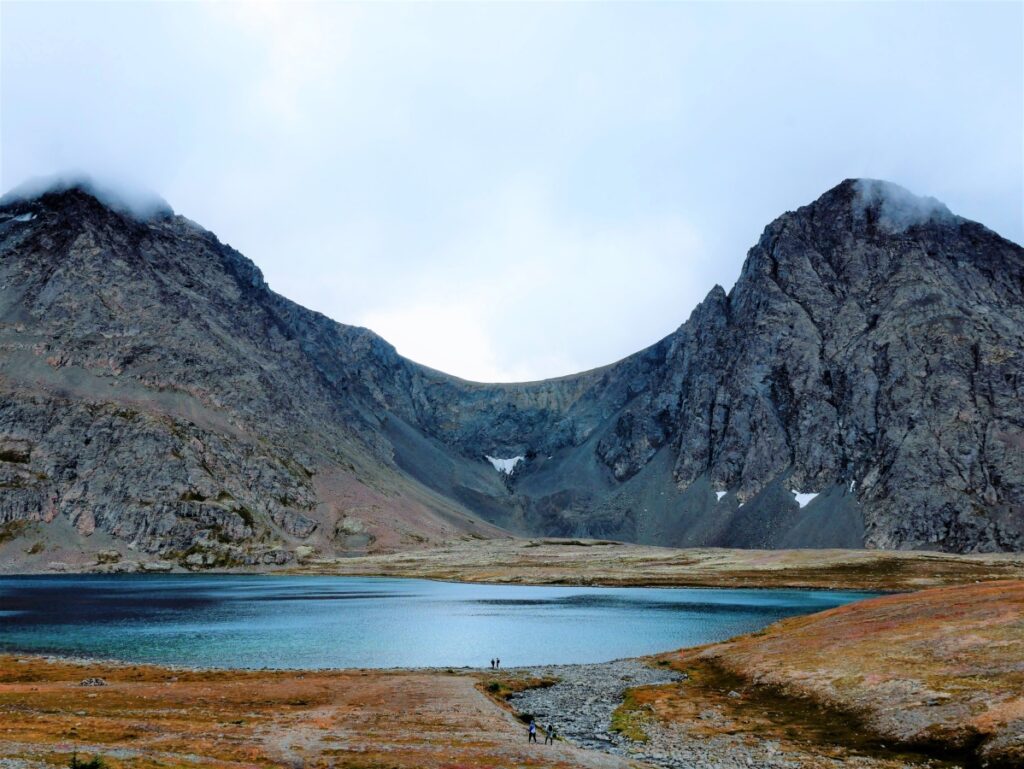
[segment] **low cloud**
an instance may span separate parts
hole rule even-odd
[[[0,203],[5,205],[17,201],[34,199],[48,193],[64,192],[70,189],[77,188],[89,193],[111,208],[139,219],[144,220],[159,216],[173,215],[173,210],[167,202],[153,192],[134,185],[129,182],[112,180],[98,180],[87,174],[79,172],[67,172],[67,173],[30,178],[1,197]]]
[[[856,184],[858,196],[856,203],[859,214],[863,215],[870,207],[878,210],[878,225],[889,232],[898,233],[906,231],[910,227],[931,222],[953,223],[958,220],[943,203],[933,197],[919,196],[896,184],[886,181],[871,179],[859,179]]]
[[[739,14],[725,3],[678,4],[1,3],[0,187],[64,168],[86,168],[98,179],[136,179],[257,262],[272,288],[341,322],[369,325],[417,360],[465,377],[508,380],[560,374],[607,363],[671,333],[715,283],[732,286],[747,250],[772,218],[808,203],[846,177],[890,178],[939,196],[955,211],[1015,240],[1022,240],[1021,8],[1013,4],[752,4]],[[895,229],[937,213],[879,190],[868,190]],[[161,205],[119,183],[105,197],[137,215],[147,216]]]

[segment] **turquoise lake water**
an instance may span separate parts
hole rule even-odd
[[[503,666],[596,662],[702,644],[755,630],[784,617],[815,612],[873,595],[840,591],[495,586],[384,578],[163,575],[65,576],[0,576],[0,651],[29,651],[157,663],[238,668],[437,667],[488,666],[490,657],[500,657]]]

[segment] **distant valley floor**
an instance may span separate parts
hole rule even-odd
[[[1024,579],[1024,553],[963,555],[926,552],[863,550],[755,550],[718,548],[682,549],[652,547],[597,540],[549,539],[498,539],[455,543],[447,547],[385,555],[307,561],[288,573],[412,577],[455,581],[521,584],[605,585],[609,586],[814,588],[877,591],[899,591],[1000,579]]]
[[[381,554],[321,558],[314,552],[299,552],[297,561],[240,568],[194,565],[184,561],[172,561],[124,548],[113,549],[113,537],[87,550],[80,540],[70,539],[59,547],[42,551],[13,536],[5,539],[0,531],[0,574],[69,573],[171,572],[301,574],[408,577],[452,581],[511,584],[688,587],[817,588],[874,591],[900,591],[1000,579],[1024,579],[1024,553],[954,554],[933,552],[850,549],[759,550],[728,548],[667,548],[588,539],[523,538],[459,539],[438,546]]]

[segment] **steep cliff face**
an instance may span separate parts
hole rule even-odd
[[[1024,541],[1024,455],[1021,451],[1021,354],[1024,348],[1024,261],[1021,249],[977,224],[957,218],[937,202],[913,197],[900,188],[877,182],[845,182],[813,204],[773,221],[749,254],[741,276],[730,296],[714,291],[678,334],[665,366],[668,381],[631,405],[620,427],[630,436],[618,449],[642,459],[656,415],[674,430],[674,481],[685,487],[705,475],[716,489],[727,490],[742,503],[754,499],[777,480],[797,491],[853,497],[863,517],[865,544],[878,547],[936,546],[951,550],[1020,548]],[[618,476],[638,471],[641,461],[612,465]]]
[[[0,271],[0,461],[0,522],[43,521],[30,534],[116,549],[122,544],[200,565],[276,563],[293,558],[296,547],[326,551],[375,546],[393,548],[460,535],[493,536],[498,531],[404,476],[391,462],[358,367],[365,357],[379,358],[391,349],[368,331],[337,325],[270,292],[252,263],[188,220],[163,212],[142,220],[107,206],[80,188],[4,206]]]
[[[495,519],[524,531],[616,537],[654,543],[766,546],[855,546],[998,550],[1024,547],[1024,471],[1021,355],[1024,350],[1024,250],[928,199],[883,182],[850,180],[771,224],[748,256],[741,277],[729,296],[717,286],[674,334],[641,353],[598,371],[547,382],[501,386],[469,385],[410,369],[392,391],[416,396],[412,403],[380,402],[465,456],[524,456],[510,481],[512,516]]]
[[[649,348],[605,368],[544,382],[501,385],[472,384],[411,363],[372,332],[335,323],[272,293],[253,264],[195,224],[162,208],[142,216],[116,209],[79,186],[0,206],[0,522],[28,537],[64,536],[70,546],[134,547],[197,566],[285,561],[302,552],[400,548],[458,537],[522,533],[605,537],[678,545],[927,547],[962,551],[1024,548],[1024,250],[933,202],[882,182],[848,181],[767,227],[729,295],[717,286],[676,332]]]

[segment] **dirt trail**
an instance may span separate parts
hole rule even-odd
[[[311,758],[325,756],[360,756],[371,761],[389,761],[413,751],[429,766],[463,765],[468,751],[479,761],[495,761],[497,765],[551,767],[564,766],[601,768],[629,767],[637,764],[562,743],[551,746],[528,745],[524,726],[475,688],[475,679],[463,675],[417,674],[378,676],[367,675],[359,686],[331,687],[331,704],[274,721],[261,736],[270,753],[277,753],[288,766],[305,766]]]
[[[314,673],[233,671],[183,672],[147,666],[76,664],[0,655],[0,754],[11,768],[65,766],[72,749],[88,755],[99,752],[111,767],[202,766],[215,767],[290,767],[348,769],[471,769],[487,767],[535,767],[539,769],[635,769],[647,765],[561,743],[551,746],[527,744],[525,727],[476,688],[477,678],[471,674],[432,672],[351,671]],[[106,679],[108,686],[80,687],[79,681],[94,676]]]

